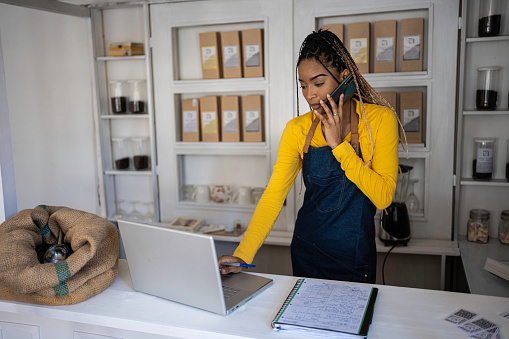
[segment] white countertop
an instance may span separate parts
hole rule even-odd
[[[6,301],[0,301],[0,311],[24,315],[28,315],[120,329],[183,338],[303,338],[302,335],[293,336],[273,331],[270,324],[282,303],[296,281],[296,277],[259,274],[274,279],[274,285],[228,316],[222,316],[211,313],[138,292],[133,290],[126,260],[121,260],[118,277],[107,290],[79,304],[67,306],[48,306]],[[453,325],[442,319],[460,308],[476,312],[481,316],[500,325],[504,338],[509,338],[509,320],[498,315],[509,310],[509,299],[489,296],[387,286],[376,286],[380,288],[368,339],[387,338],[393,339],[404,338],[467,338],[469,337]]]

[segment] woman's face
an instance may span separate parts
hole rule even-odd
[[[301,61],[298,67],[298,79],[301,85],[302,93],[309,105],[311,109],[315,110],[322,115],[324,111],[320,104],[320,100],[326,101],[327,97],[327,94],[330,94],[336,89],[339,84],[334,78],[335,77],[341,81],[340,75],[337,70],[330,68],[327,70],[320,62],[315,59],[306,59]],[[334,76],[333,78],[329,72],[331,72]]]

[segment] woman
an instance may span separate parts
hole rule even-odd
[[[369,85],[359,72],[352,58],[339,38],[329,31],[319,30],[308,35],[301,46],[296,70],[303,94],[312,111],[290,120],[285,129],[280,142],[276,164],[268,185],[256,209],[243,239],[232,256],[223,256],[218,260],[223,274],[240,271],[241,267],[220,265],[225,262],[251,263],[257,251],[269,233],[276,219],[300,169],[306,188],[303,205],[298,213],[291,246],[292,267],[294,276],[374,283],[376,279],[376,254],[374,216],[377,209],[385,209],[391,202],[395,191],[398,168],[398,121],[395,113],[387,102]],[[351,74],[357,89],[353,97],[345,102],[342,94],[337,106],[329,95]],[[331,110],[325,103],[326,99],[331,103]]]

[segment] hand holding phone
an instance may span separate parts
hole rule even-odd
[[[344,94],[343,104],[347,102],[353,95],[356,91],[356,86],[351,73],[333,92],[331,95],[331,97],[338,106],[339,102],[339,101],[341,94]],[[330,103],[328,99],[325,102],[332,112],[332,108]]]

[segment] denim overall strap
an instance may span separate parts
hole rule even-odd
[[[309,146],[310,142],[318,124],[318,118],[316,118],[308,133],[304,148],[302,173],[306,188],[303,204],[298,214],[291,246],[291,251],[293,274],[297,276],[337,280],[374,283],[376,279],[376,254],[374,216],[376,209],[372,202],[360,191],[356,185],[347,178],[339,163],[332,153],[332,149],[328,146],[315,148]]]

